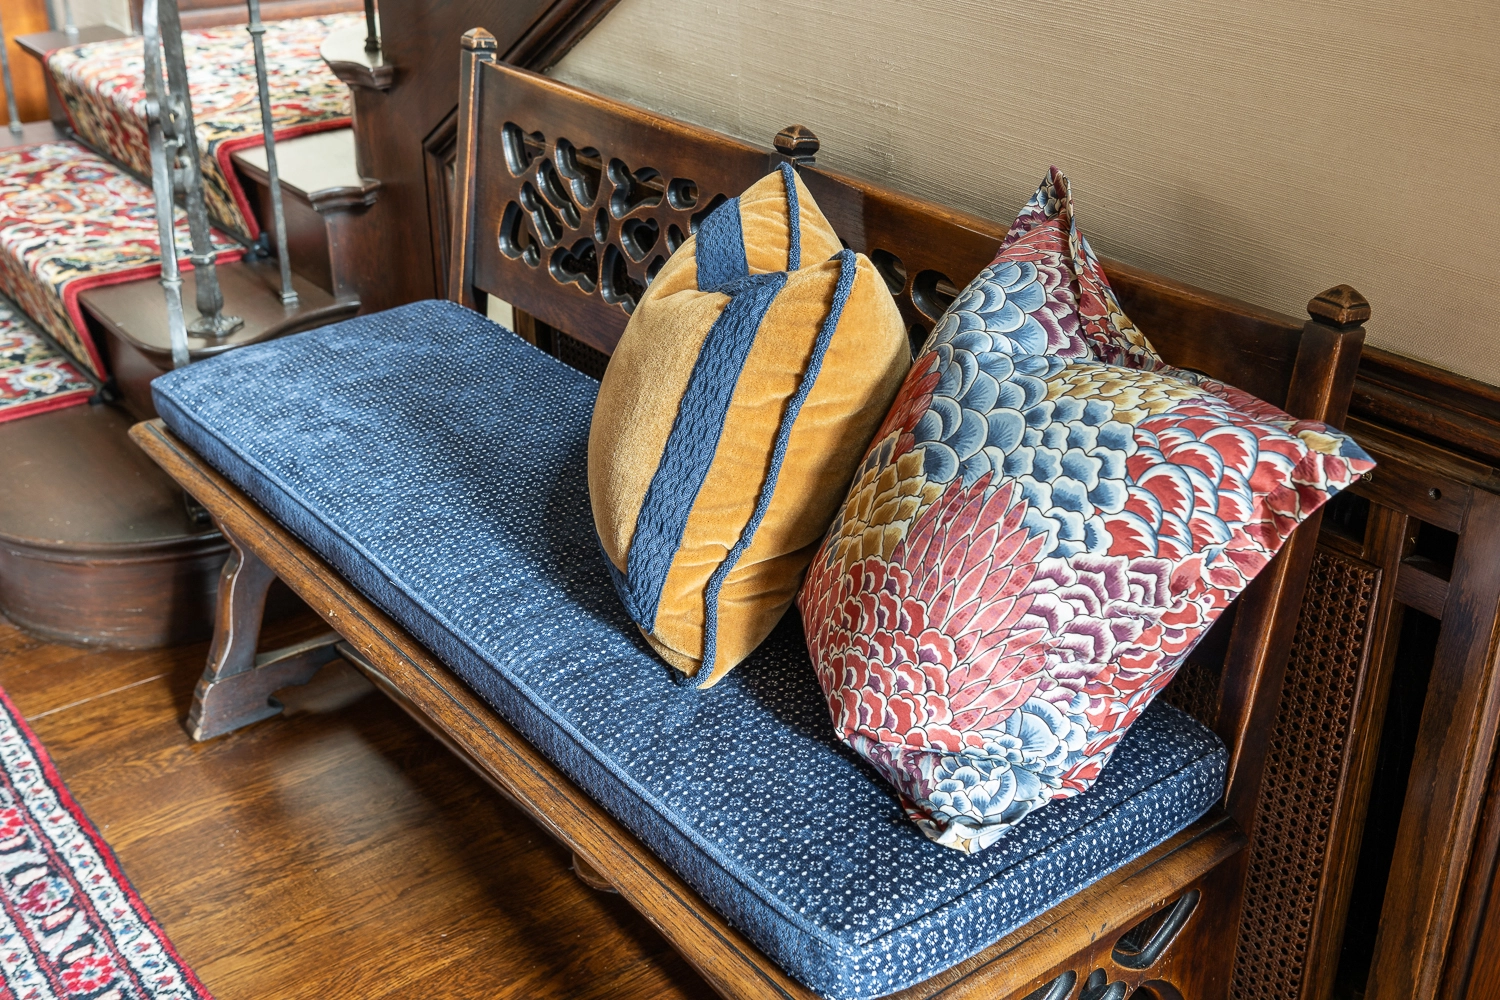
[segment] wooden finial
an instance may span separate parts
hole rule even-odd
[[[779,153],[796,163],[811,165],[820,147],[820,141],[812,131],[803,125],[797,124],[788,126],[777,133],[774,139],[774,146]]]
[[[1356,289],[1345,283],[1318,294],[1308,303],[1307,310],[1310,316],[1340,327],[1362,324],[1370,319],[1371,311],[1369,303]]]
[[[497,51],[497,43],[495,37],[488,31],[481,27],[475,27],[464,33],[461,42],[463,49],[477,51]]]

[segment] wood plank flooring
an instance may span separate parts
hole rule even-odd
[[[589,890],[571,874],[569,854],[505,802],[344,663],[332,664],[308,687],[286,691],[287,714],[206,744],[192,744],[180,725],[207,652],[204,644],[150,652],[91,651],[41,641],[0,618],[0,682],[50,751],[65,781],[119,856],[123,867],[182,955],[219,1000],[424,998],[707,998],[712,992],[635,912],[618,897]],[[308,614],[267,629],[274,646],[319,631]]]

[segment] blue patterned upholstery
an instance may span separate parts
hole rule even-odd
[[[423,302],[231,353],[167,374],[154,383],[157,407],[173,430],[434,652],[587,792],[636,833],[730,921],[798,980],[828,997],[865,999],[906,987],[955,964],[1187,826],[1222,794],[1225,753],[1211,731],[1169,706],[1154,703],[1126,737],[1093,790],[1040,810],[982,854],[966,856],[930,842],[903,817],[892,789],[836,738],[793,613],[758,652],[711,691],[674,682],[674,672],[652,655],[620,605],[593,532],[585,472],[586,437],[597,384],[470,311],[443,302]]]

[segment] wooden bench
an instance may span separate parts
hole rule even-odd
[[[496,63],[494,39],[477,28],[464,36],[450,298],[478,309],[493,295],[515,306],[517,331],[579,367],[597,369],[617,341],[635,300],[665,258],[720,197],[738,193],[781,161],[794,161],[827,217],[853,250],[869,254],[889,283],[915,338],[930,328],[958,287],[991,260],[1005,227],[815,167],[816,139],[800,126],[782,131],[770,151]],[[208,739],[279,712],[273,692],[309,680],[323,663],[341,654],[453,751],[573,851],[581,879],[626,897],[726,998],[814,997],[702,900],[693,888],[569,778],[396,621],[164,426],[152,420],[131,432],[140,445],[208,510],[234,548],[220,583],[215,641],[187,723],[195,738]],[[899,993],[901,997],[1159,998],[1227,997],[1243,886],[1247,836],[1252,835],[1265,753],[1317,531],[1317,517],[1303,526],[1201,645],[1166,696],[1215,730],[1229,752],[1223,807],[954,967]],[[1349,398],[1369,306],[1344,285],[1313,298],[1305,323],[1119,264],[1105,263],[1125,308],[1168,360],[1242,387],[1298,416],[1339,424]],[[278,577],[323,617],[333,632],[296,648],[256,653],[265,591]]]

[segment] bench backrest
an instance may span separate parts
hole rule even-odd
[[[1006,227],[814,166],[817,143],[802,127],[788,127],[769,150],[496,62],[494,38],[477,28],[463,37],[448,297],[475,308],[482,293],[506,300],[519,312],[607,355],[618,341],[636,299],[667,257],[720,201],[736,195],[786,159],[795,162],[823,212],[851,249],[867,254],[886,278],[918,342],[962,286],[994,257]],[[1241,387],[1299,416],[1340,422],[1350,397],[1368,306],[1344,285],[1315,299],[1307,323],[1107,260],[1104,265],[1126,311],[1167,360]],[[1316,519],[1303,527],[1205,640],[1181,684],[1203,692],[1189,700],[1193,711],[1219,732],[1230,750],[1229,810],[1249,830],[1268,738],[1317,532]]]

